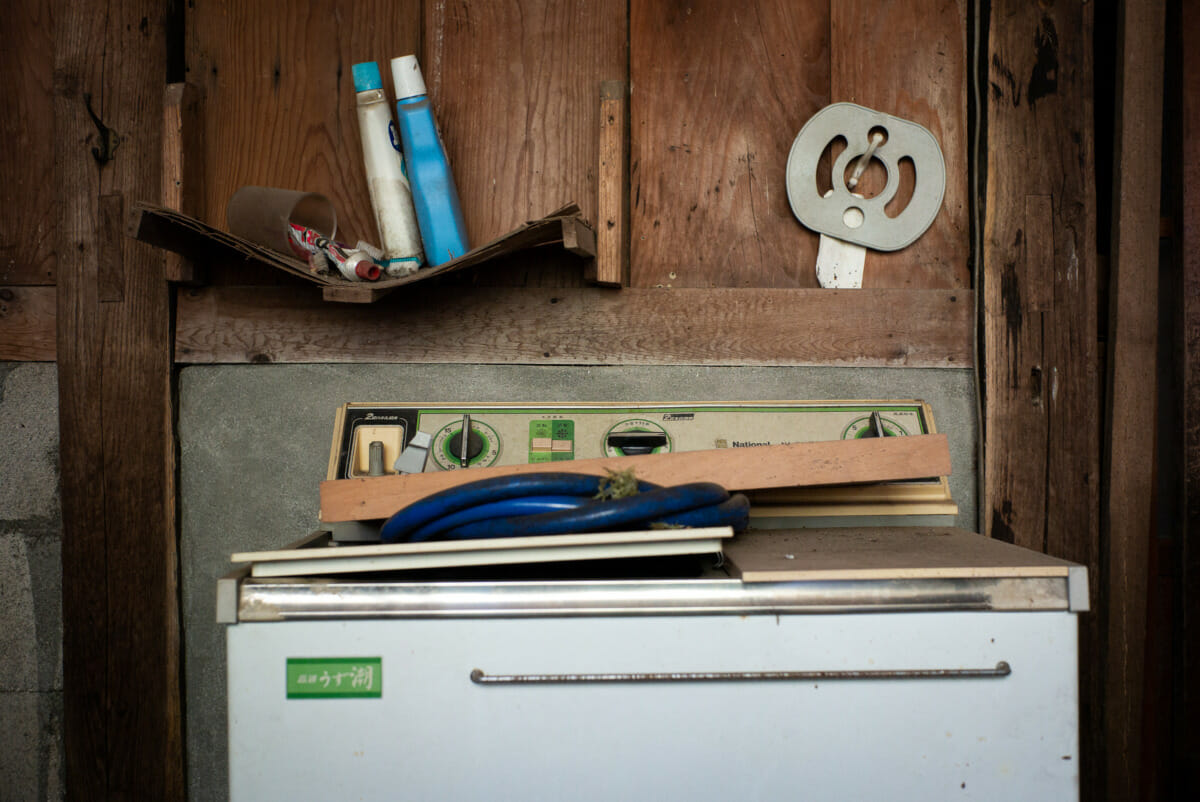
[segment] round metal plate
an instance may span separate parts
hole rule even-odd
[[[793,142],[786,168],[786,188],[793,213],[808,228],[835,238],[877,250],[892,251],[907,247],[927,230],[939,211],[945,191],[945,165],[942,153],[934,136],[922,125],[851,103],[835,103],[821,110],[806,123]],[[872,154],[885,166],[888,178],[885,188],[871,199],[852,194],[844,179],[847,168],[869,149],[869,131],[877,127],[887,130],[887,139]],[[893,217],[887,215],[885,207],[895,197],[900,185],[899,162],[906,157],[912,160],[915,170],[915,186],[912,198],[900,213]],[[832,191],[822,198],[817,183],[818,162],[826,147],[840,135],[848,144],[832,166]],[[854,209],[861,211],[861,218],[847,211]],[[851,227],[846,221],[859,224]]]

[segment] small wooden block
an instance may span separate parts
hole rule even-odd
[[[598,208],[596,258],[593,268],[589,267],[585,277],[598,284],[619,287],[626,285],[629,269],[626,243],[628,227],[628,156],[626,132],[628,111],[626,84],[622,81],[604,81],[601,86],[600,113],[600,143],[598,177]]]

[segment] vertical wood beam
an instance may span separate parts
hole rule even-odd
[[[1149,551],[1153,531],[1157,367],[1158,295],[1163,79],[1165,9],[1161,0],[1130,0],[1119,5],[1114,144],[1113,236],[1111,252],[1109,343],[1104,506],[1102,514],[1102,542],[1106,543],[1107,637],[1105,709],[1107,790],[1109,800],[1137,799],[1142,791],[1142,756],[1143,692]]]
[[[159,124],[165,78],[164,4],[147,0],[113,0],[101,5],[59,1],[55,9],[55,183],[59,207],[57,311],[61,490],[63,515],[64,727],[67,796],[72,799],[183,798],[171,397],[169,294],[159,254],[124,235],[118,207],[135,199],[159,197],[162,128]]]
[[[200,91],[195,85],[184,83],[167,84],[164,92],[161,193],[160,201],[163,206],[194,216],[198,214],[203,197],[204,183],[202,129],[203,121],[200,114]],[[200,280],[199,269],[193,260],[176,253],[163,251],[165,277],[169,281],[191,283]]]
[[[1016,0],[996,0],[989,6],[981,88],[986,110],[986,175],[982,289],[985,360],[985,444],[984,506],[988,535],[1085,564],[1089,569],[1094,611],[1101,585],[1099,559],[1100,404],[1092,87],[1093,4],[1034,4]],[[1084,798],[1095,798],[1102,774],[1100,633],[1095,614],[1081,618],[1080,664],[1081,776]],[[1049,211],[1050,220],[1026,221]]]
[[[1178,34],[1181,42],[1182,120],[1182,210],[1179,218],[1182,224],[1182,260],[1183,414],[1182,427],[1184,516],[1182,558],[1179,586],[1182,594],[1181,627],[1181,704],[1175,713],[1183,725],[1176,728],[1183,742],[1175,744],[1175,753],[1186,773],[1179,787],[1200,787],[1200,762],[1194,759],[1200,751],[1200,729],[1194,725],[1200,718],[1200,684],[1193,679],[1200,675],[1200,149],[1188,144],[1200,141],[1200,54],[1194,46],[1200,35],[1200,0],[1184,0],[1181,5],[1181,23]]]

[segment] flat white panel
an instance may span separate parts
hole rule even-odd
[[[234,799],[688,799],[1068,799],[1077,796],[1076,622],[1069,613],[895,613],[891,614],[319,622],[243,624],[228,628],[231,786]],[[999,679],[875,680],[564,685],[479,686],[468,680],[473,668],[491,674],[992,668],[1002,659],[1011,665],[1012,675]],[[382,657],[382,699],[286,699],[285,670],[287,657],[374,657]]]

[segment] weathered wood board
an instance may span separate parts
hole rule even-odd
[[[171,382],[170,298],[159,252],[125,237],[119,211],[131,197],[157,197],[161,189],[163,83],[166,70],[163,32],[166,5],[148,0],[113,0],[99,13],[91,5],[66,2],[55,4],[54,91],[54,153],[58,251],[57,324],[62,536],[64,761],[67,769],[65,796],[73,799],[156,798],[184,798],[175,477]],[[121,137],[115,149],[111,137],[99,137],[97,123]]]
[[[175,356],[179,362],[439,362],[464,363],[597,364],[826,365],[913,367],[967,367],[972,364],[973,295],[966,291],[849,290],[686,290],[494,287],[411,288],[368,307],[323,303],[312,289],[285,287],[215,287],[181,291],[178,297]]]

